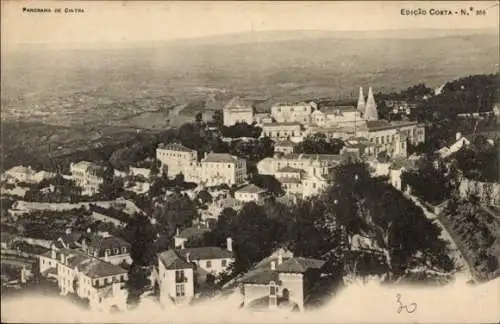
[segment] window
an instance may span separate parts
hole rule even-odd
[[[111,253],[110,249],[106,249],[105,251],[105,255],[110,255],[110,251]]]
[[[122,254],[128,253],[127,252],[127,248],[126,247],[122,247]]]
[[[105,278],[104,281],[104,285],[107,285],[108,283],[108,278]]]
[[[226,267],[227,265],[227,259],[226,261],[225,259],[221,261],[221,263],[222,267]]]
[[[185,280],[184,271],[182,270],[176,270],[175,275],[175,280],[177,283],[184,282],[185,282]]]
[[[114,255],[119,254],[119,248],[114,248],[113,250],[113,254],[116,254]]]
[[[206,261],[206,268],[211,268],[211,261]]]
[[[176,287],[176,297],[186,296],[185,295],[184,284],[177,284]]]

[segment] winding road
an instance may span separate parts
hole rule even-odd
[[[453,239],[446,228],[439,219],[435,213],[430,211],[427,207],[422,204],[418,198],[408,193],[404,193],[405,196],[413,201],[417,206],[421,208],[425,215],[429,220],[433,220],[434,224],[438,225],[441,230],[441,238],[449,243],[450,251],[450,257],[456,260],[461,269],[458,273],[463,273],[467,275],[467,280],[471,280],[477,282],[473,274],[473,269],[468,261],[464,256],[462,252]]]

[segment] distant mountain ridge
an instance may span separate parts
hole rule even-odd
[[[20,43],[13,49],[22,48],[40,47],[49,49],[54,48],[60,49],[66,46],[70,48],[103,48],[110,47],[115,48],[140,47],[144,46],[149,47],[163,46],[210,45],[233,44],[260,43],[288,41],[332,39],[429,39],[446,37],[469,36],[486,35],[484,36],[499,35],[498,30],[490,29],[422,29],[418,30],[412,29],[399,29],[397,30],[342,31],[314,30],[283,30],[255,31],[239,33],[233,33],[167,40],[136,42],[87,43],[70,43],[66,44],[48,43]]]

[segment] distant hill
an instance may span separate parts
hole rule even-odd
[[[130,47],[121,46],[106,48],[91,47],[78,49],[52,50],[50,46],[29,45],[3,55],[2,73],[4,78],[2,86],[2,118],[17,116],[29,117],[38,111],[50,108],[50,112],[37,114],[57,119],[57,109],[88,111],[89,122],[103,123],[102,117],[92,121],[92,111],[104,107],[111,102],[117,103],[143,97],[150,98],[167,95],[179,102],[206,99],[215,92],[224,93],[224,98],[237,95],[265,98],[274,101],[319,97],[333,97],[339,99],[351,99],[356,96],[358,87],[372,85],[375,91],[396,91],[421,82],[434,88],[446,81],[473,74],[485,74],[497,72],[499,68],[498,50],[499,46],[498,35],[489,31],[412,31],[371,32],[326,32],[322,31],[260,32],[237,35],[228,35],[163,43],[145,43]],[[62,100],[67,103],[58,108]],[[117,117],[121,113],[117,108]]]

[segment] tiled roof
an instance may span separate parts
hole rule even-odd
[[[193,227],[189,227],[182,230],[177,237],[182,238],[188,239],[201,236],[205,233],[211,230],[204,228]]]
[[[249,184],[247,185],[236,191],[236,192],[243,193],[260,193],[268,191],[264,189],[259,187],[254,184]]]
[[[67,266],[71,268],[76,268],[80,272],[85,275],[91,278],[98,278],[110,276],[124,274],[128,272],[120,267],[96,258],[86,255],[82,252],[77,250],[64,249],[57,252],[59,256],[62,253],[67,255]]]
[[[193,152],[194,150],[187,147],[179,143],[175,143],[177,142],[173,143],[165,144],[162,143],[158,145],[158,147],[159,149],[176,151],[183,152]]]
[[[193,264],[188,263],[173,250],[168,250],[158,254],[158,257],[160,261],[164,264],[165,268],[170,270],[179,269],[185,269],[194,268]]]
[[[373,121],[365,121],[367,127],[369,131],[373,131],[380,130],[396,128],[402,127],[404,126],[417,125],[417,122],[405,121],[399,121],[389,122],[386,120],[375,120]]]
[[[277,267],[278,272],[297,273],[304,273],[310,269],[320,269],[324,266],[325,262],[321,260],[300,257],[297,257],[286,260]]]
[[[203,160],[203,162],[220,163],[235,163],[237,160],[237,158],[232,156],[232,155],[225,153],[209,153]]]
[[[279,276],[278,272],[269,268],[268,269],[260,268],[252,271],[251,271],[240,280],[241,283],[250,284],[269,284],[271,281],[278,282],[279,278]]]
[[[121,238],[114,236],[103,237],[97,235],[93,235],[90,240],[87,244],[88,246],[100,251],[117,248],[121,249],[121,247],[130,247],[130,243]]]
[[[189,257],[191,261],[200,260],[209,260],[218,259],[233,258],[233,253],[225,249],[218,247],[196,247],[198,248],[193,248],[177,249],[176,251],[178,255],[185,259],[186,259],[187,253],[189,253]]]

